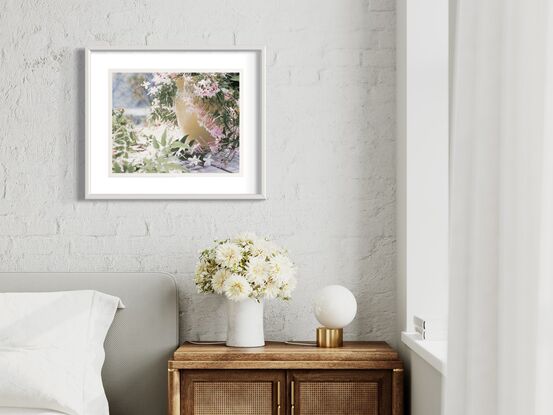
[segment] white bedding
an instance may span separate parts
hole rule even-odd
[[[101,371],[105,355],[103,344],[119,303],[119,298],[94,291],[68,291],[45,293],[0,293],[0,406],[5,410],[0,415],[15,414],[43,415],[64,413],[70,415],[109,415],[108,404],[102,384]],[[25,408],[14,412],[13,407],[26,408],[46,408],[34,413]],[[46,409],[60,412],[48,412]]]
[[[64,415],[60,412],[43,409],[23,408],[0,408],[0,415]]]

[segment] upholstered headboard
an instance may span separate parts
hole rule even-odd
[[[118,310],[105,342],[106,358],[102,373],[110,408],[110,415],[165,415],[167,411],[167,361],[178,344],[178,297],[176,284],[173,275],[161,273],[0,273],[0,292],[25,292],[62,291],[88,289],[96,290],[121,298],[127,308]]]

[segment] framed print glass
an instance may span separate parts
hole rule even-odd
[[[265,199],[265,140],[264,136],[265,58],[264,48],[252,49],[174,50],[86,49],[86,199]]]

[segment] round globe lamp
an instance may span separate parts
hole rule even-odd
[[[351,291],[344,287],[339,285],[331,285],[323,288],[316,295],[314,303],[314,312],[317,319],[323,327],[317,328],[316,338],[318,347],[331,348],[343,346],[343,328],[350,324],[357,312],[357,303],[355,298]]]

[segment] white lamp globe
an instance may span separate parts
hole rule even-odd
[[[325,287],[318,292],[315,298],[314,305],[314,312],[316,317],[320,324],[327,328],[339,329],[344,327],[351,323],[355,316],[357,311],[357,303],[355,298],[351,291],[344,287],[339,285],[331,285]]]

